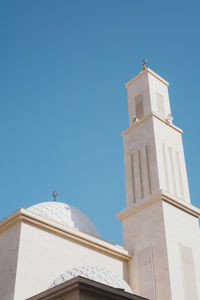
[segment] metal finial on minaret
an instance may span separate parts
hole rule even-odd
[[[56,202],[57,193],[55,190],[52,194],[52,195],[54,199],[52,200]]]
[[[147,59],[145,59],[147,58],[143,59],[141,63],[143,66],[143,70],[146,70]]]

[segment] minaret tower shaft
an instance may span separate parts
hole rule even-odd
[[[198,219],[200,215],[200,210],[191,205],[188,184],[182,140],[182,130],[173,125],[168,92],[168,83],[150,69],[147,68],[126,84],[128,96],[129,120],[129,128],[123,132],[126,193],[126,199],[127,207],[117,215],[123,223],[123,233],[124,245],[134,257],[130,269],[130,283],[134,291],[140,295],[153,300],[176,300],[180,299],[189,300],[198,300],[200,296],[200,272],[200,240]]]

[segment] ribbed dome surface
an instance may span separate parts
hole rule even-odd
[[[132,291],[128,284],[121,278],[117,276],[113,273],[103,268],[95,266],[80,266],[75,268],[74,268],[65,272],[58,277],[51,283],[50,288],[60,284],[73,278],[79,276],[90,279],[97,282],[116,288],[122,289],[126,291],[127,292],[132,293]]]
[[[59,223],[69,226],[74,227],[80,230],[95,236],[98,236],[98,233],[94,225],[90,219],[82,212],[76,208],[72,206],[70,206],[64,203],[51,201],[53,202],[43,202],[30,207],[27,210],[31,212]]]

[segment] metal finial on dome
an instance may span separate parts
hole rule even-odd
[[[57,193],[55,190],[52,194],[53,198],[54,198],[53,201],[56,201]]]
[[[146,58],[144,59],[143,59],[141,63],[143,66],[143,70],[146,70],[147,58]]]

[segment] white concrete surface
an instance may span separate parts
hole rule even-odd
[[[14,298],[15,284],[17,269],[18,254],[19,244],[21,225],[20,224],[16,224],[10,228],[9,228],[2,232],[0,232],[0,299],[3,300],[12,300],[16,298]]]

